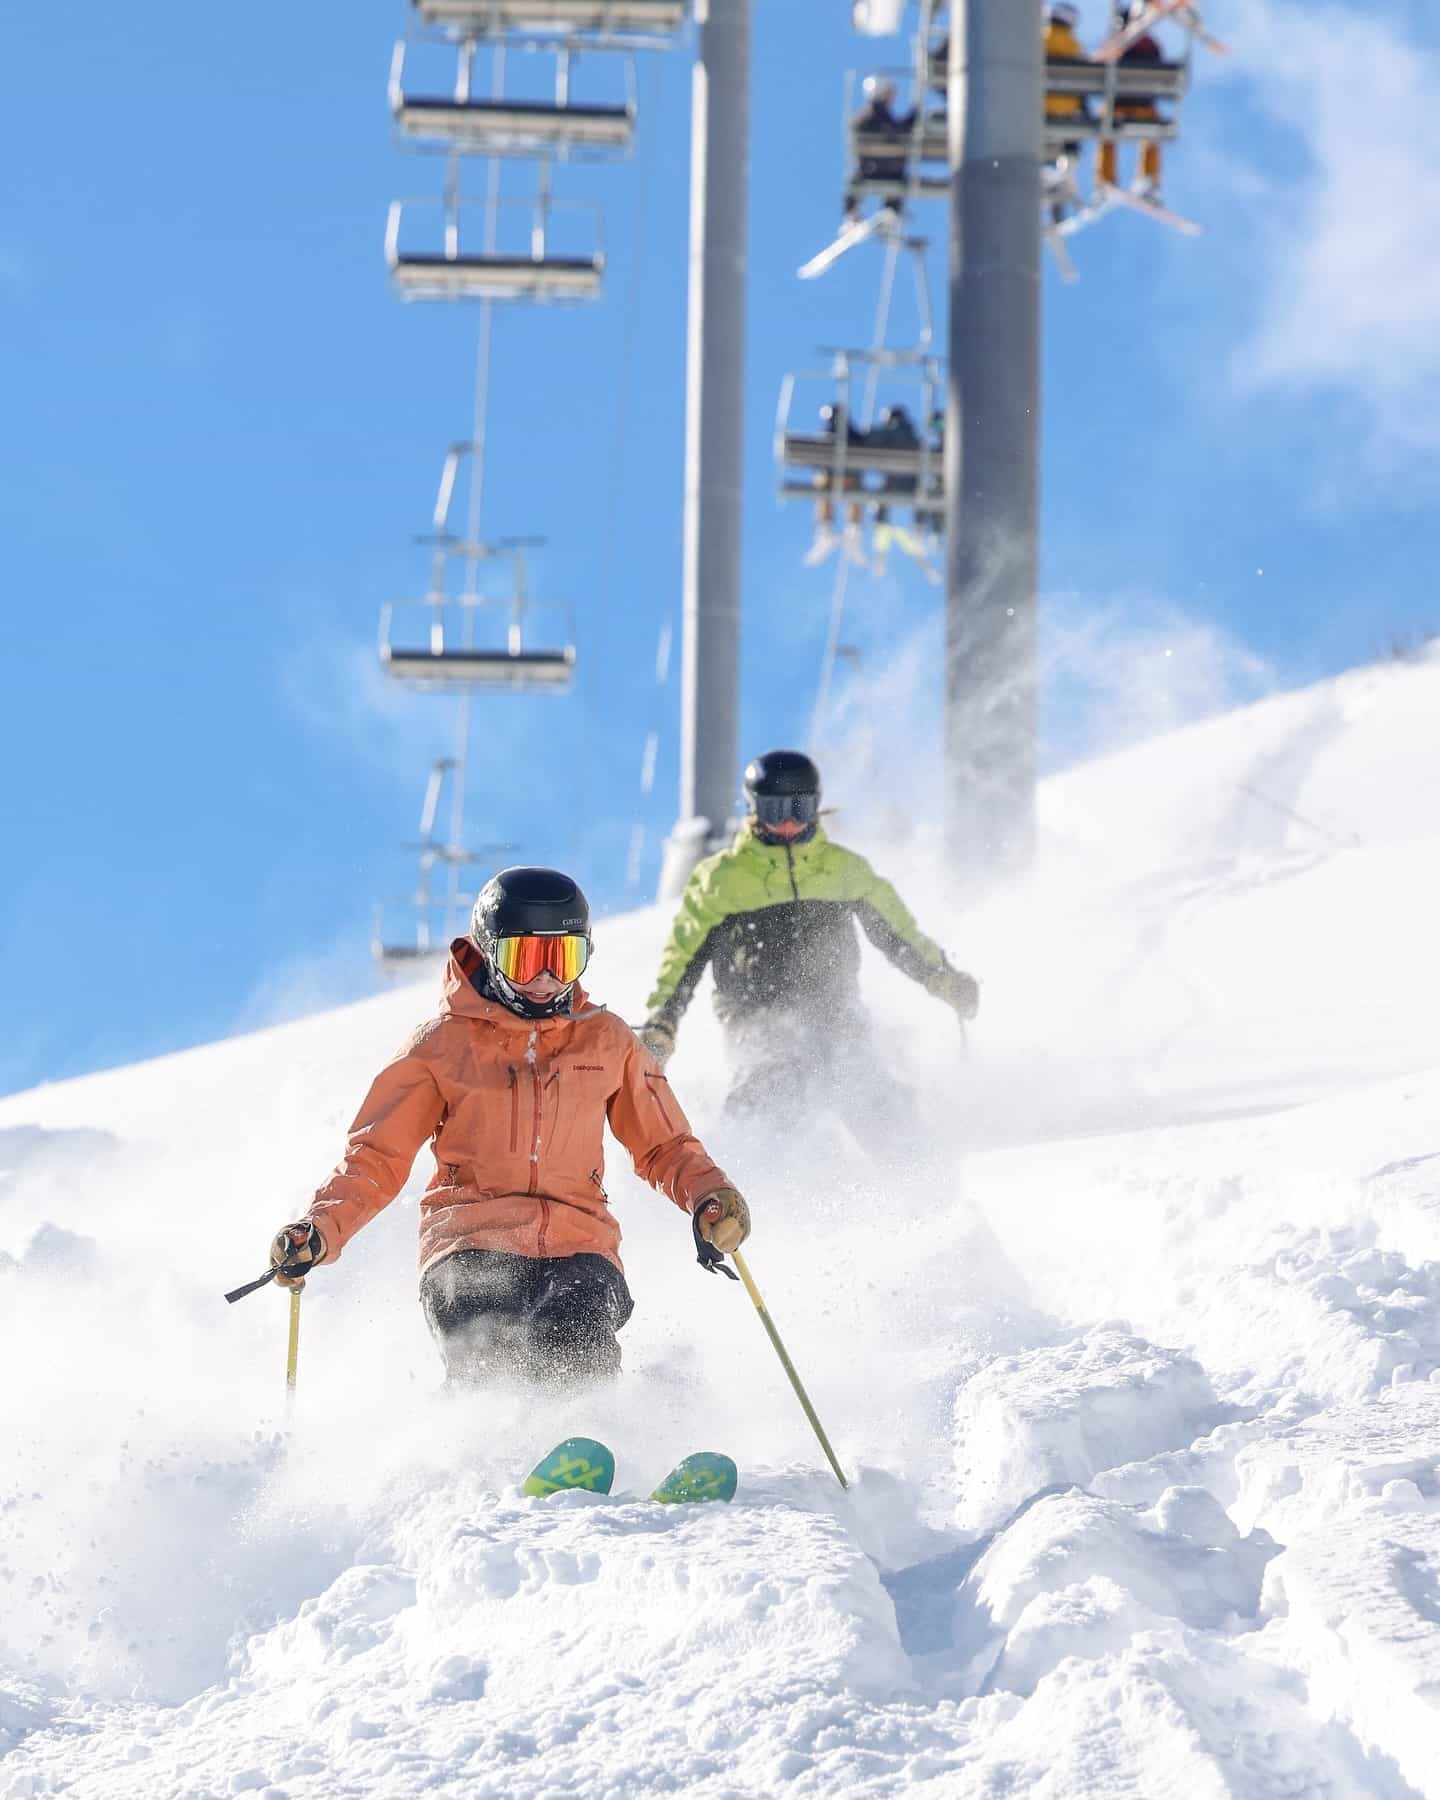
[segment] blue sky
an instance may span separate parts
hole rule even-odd
[[[404,886],[428,758],[449,748],[450,707],[383,689],[372,654],[380,604],[420,590],[426,567],[410,537],[425,526],[445,446],[469,432],[476,312],[400,303],[389,293],[380,245],[390,198],[436,190],[441,167],[392,143],[384,95],[390,47],[406,21],[398,0],[256,15],[157,3],[141,10],[98,9],[80,32],[61,8],[16,15],[0,153],[12,175],[0,224],[0,559],[4,588],[0,1091],[185,1046],[293,1008],[368,992],[371,905]],[[1393,639],[1433,631],[1440,255],[1415,222],[1436,215],[1437,25],[1410,5],[1309,7],[1262,0],[1213,8],[1237,55],[1202,63],[1167,186],[1171,203],[1207,224],[1194,242],[1121,216],[1076,242],[1077,288],[1046,278],[1044,557],[1051,759],[1272,682],[1300,683],[1385,653]],[[689,66],[684,50],[641,67],[641,147],[628,164],[562,169],[559,192],[603,205],[609,252],[606,298],[593,308],[503,308],[497,318],[485,530],[547,535],[534,586],[574,609],[581,676],[569,700],[496,699],[478,710],[470,831],[578,870],[602,906],[626,903],[625,852],[637,817],[647,826],[646,889],[675,808],[677,691],[655,691],[654,644],[679,597]],[[858,253],[821,283],[798,283],[795,266],[829,237],[839,205],[844,72],[897,55],[854,38],[843,4],[758,6],[753,127],[743,741],[748,750],[806,734],[832,577],[801,567],[809,521],[776,504],[768,440],[784,372],[817,365],[816,346],[866,338],[878,263]],[[872,670],[934,615],[934,591],[904,569],[858,582],[848,636]],[[1124,689],[1127,646],[1179,648],[1173,707]],[[643,738],[661,727],[660,775],[648,804],[638,794]]]

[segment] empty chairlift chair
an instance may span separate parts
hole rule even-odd
[[[471,565],[502,553],[514,559],[514,584],[509,595],[493,596],[468,591],[454,598],[438,584],[416,605],[429,613],[428,631],[414,633],[419,641],[397,642],[394,629],[395,608],[387,604],[382,613],[379,654],[384,669],[396,678],[430,687],[496,691],[565,692],[573,681],[576,654],[573,642],[539,648],[526,638],[527,622],[536,611],[547,614],[563,609],[533,603],[527,594],[523,548],[514,544],[496,546],[468,545],[442,535],[432,540],[441,546],[440,565],[449,557],[462,558]],[[507,612],[509,621],[502,646],[481,646],[474,642],[477,617],[497,611]],[[459,634],[448,629],[453,616],[459,614]]]
[[[404,847],[420,854],[416,885],[410,894],[394,896],[375,905],[371,952],[386,974],[401,975],[413,972],[417,965],[444,955],[451,939],[461,931],[474,897],[462,889],[462,871],[479,863],[493,861],[516,848],[513,844],[489,844],[470,849],[442,837],[437,823],[442,793],[448,779],[451,786],[451,830],[460,826],[456,800],[463,811],[464,764],[456,758],[440,758],[431,764],[420,822],[420,839]],[[399,936],[388,927],[397,909],[408,918],[413,936]],[[436,892],[435,875],[437,868],[444,871],[443,892]]]
[[[468,35],[537,32],[556,34],[591,32],[611,36],[643,35],[666,37],[678,32],[686,18],[686,0],[413,0],[414,10],[425,23],[445,27]]]
[[[462,63],[462,75],[454,95],[421,94],[408,89],[405,77],[406,44],[396,44],[389,85],[390,107],[399,133],[414,141],[454,147],[464,154],[522,156],[624,154],[633,144],[636,112],[632,66],[626,58],[624,99],[607,103],[575,100],[570,93],[570,51],[559,49],[554,99],[477,98],[469,93],[468,66]]]
[[[472,685],[494,690],[563,692],[573,681],[575,654],[573,645],[555,649],[538,649],[521,646],[512,630],[510,643],[504,648],[443,647],[439,648],[405,647],[384,643],[380,654],[387,670],[399,678],[432,686]]]
[[[387,606],[382,613],[380,659],[386,671],[397,678],[430,687],[480,688],[492,690],[564,692],[573,682],[576,653],[572,643],[555,648],[538,648],[524,643],[519,622],[510,623],[503,647],[484,647],[455,642],[446,638],[443,616],[450,603],[443,600],[433,604],[434,617],[427,641],[402,644],[393,639],[394,608]]]
[[[455,194],[438,201],[431,197],[392,203],[386,234],[386,257],[397,289],[406,300],[588,300],[600,296],[605,256],[600,245],[598,215],[586,207],[562,209],[562,217],[573,220],[587,213],[593,223],[587,235],[591,247],[581,254],[558,253],[551,247],[550,230],[554,222],[552,202],[533,208],[528,254],[499,248],[477,251],[461,243],[461,216],[484,219],[484,204]],[[442,210],[438,245],[434,234],[417,244],[408,230],[411,212]]]

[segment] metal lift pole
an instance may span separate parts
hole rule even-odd
[[[1033,0],[951,0],[948,84],[951,197],[949,391],[945,440],[946,605],[945,690],[946,847],[953,867],[978,874],[1023,865],[1033,846],[1036,755],[1040,332],[1040,208],[1045,69],[1040,12]]]
[[[751,0],[697,0],[698,50],[693,74],[684,533],[682,699],[680,815],[667,841],[660,880],[661,898],[677,897],[697,860],[720,843],[731,813],[737,783],[745,326],[749,165],[749,83]]]

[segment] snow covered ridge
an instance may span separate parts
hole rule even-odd
[[[1046,793],[1047,861],[1035,889],[946,921],[921,860],[860,840],[986,985],[970,1062],[940,1011],[878,970],[870,986],[937,1129],[879,1169],[819,1138],[773,1146],[739,1138],[718,1119],[725,1074],[708,1020],[687,1021],[674,1082],[755,1207],[752,1265],[855,1485],[845,1496],[825,1468],[742,1293],[695,1270],[687,1224],[613,1162],[608,1179],[637,1301],[621,1388],[584,1403],[444,1396],[413,1298],[413,1205],[398,1201],[306,1293],[298,1417],[287,1437],[279,1406],[285,1307],[264,1295],[228,1310],[219,1294],[258,1266],[268,1235],[327,1169],[364,1082],[430,1003],[412,989],[250,1037],[0,1102],[0,1797],[632,1795],[1339,1796],[1440,1796],[1440,954],[1440,795],[1418,772],[1435,765],[1440,668],[1366,670],[1063,776]],[[517,1485],[537,1453],[583,1429],[616,1449],[616,1494],[525,1500]],[[605,925],[593,971],[599,996],[634,1017],[666,921],[654,912]],[[682,1452],[709,1447],[738,1459],[742,1486],[733,1506],[659,1508],[641,1498]],[[1243,784],[1282,801],[1307,824],[1235,793]]]

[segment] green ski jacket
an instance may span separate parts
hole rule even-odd
[[[940,947],[922,933],[895,889],[859,855],[830,841],[821,825],[804,844],[766,844],[747,825],[729,848],[701,862],[690,878],[648,1002],[651,1020],[676,1027],[706,966],[715,972],[717,1012],[728,1021],[768,1008],[823,1013],[859,1006],[860,949],[855,923],[898,969],[933,992],[943,991],[957,978]]]

